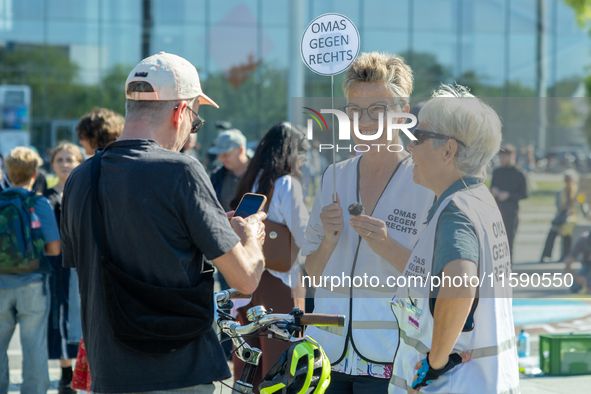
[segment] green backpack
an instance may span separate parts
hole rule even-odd
[[[15,190],[8,190],[0,193],[0,274],[15,274],[37,272],[49,272],[48,266],[44,262],[44,249],[45,243],[42,236],[40,227],[32,230],[30,208],[34,208],[34,204],[37,197],[34,191],[25,195]]]

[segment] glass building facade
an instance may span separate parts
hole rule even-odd
[[[323,13],[334,12],[346,15],[360,29],[361,51],[383,51],[402,54],[413,68],[416,79],[415,95],[425,97],[441,82],[456,82],[470,86],[475,94],[485,97],[533,97],[539,94],[538,61],[539,36],[538,0],[224,0],[0,0],[0,78],[3,85],[28,85],[31,89],[31,140],[42,152],[60,139],[72,139],[71,126],[79,116],[96,106],[105,106],[124,113],[123,85],[128,72],[144,55],[165,51],[185,57],[198,68],[205,92],[220,104],[221,109],[203,108],[200,112],[209,123],[199,137],[202,145],[207,148],[215,136],[215,120],[228,120],[251,140],[257,140],[272,124],[290,118],[289,104],[291,96],[330,96],[330,78],[316,75],[304,66],[299,56],[299,39],[308,22]],[[574,11],[561,0],[542,0],[546,11],[542,27],[544,76],[548,96],[569,97],[585,95],[584,82],[591,64],[590,39],[588,32],[577,24]],[[341,95],[342,74],[335,78],[335,95]],[[522,141],[514,138],[515,143],[531,143],[531,138]]]

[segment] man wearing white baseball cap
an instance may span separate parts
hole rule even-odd
[[[245,219],[237,218],[228,221],[202,165],[195,158],[178,153],[191,132],[197,132],[204,122],[198,115],[199,105],[218,105],[202,92],[197,71],[191,63],[178,56],[162,52],[145,59],[132,70],[126,82],[126,119],[121,137],[74,170],[65,187],[62,213],[63,265],[78,268],[82,304],[82,324],[94,393],[175,392],[208,394],[214,391],[213,382],[231,377],[221,347],[211,327],[213,299],[212,267],[204,262],[205,258],[213,262],[233,287],[245,293],[252,293],[258,284],[264,265],[261,247],[264,238],[263,213]]]

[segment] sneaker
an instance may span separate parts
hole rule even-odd
[[[61,380],[60,380],[58,384],[58,394],[77,394],[77,390],[73,389],[71,386],[71,381],[69,382],[65,382]]]

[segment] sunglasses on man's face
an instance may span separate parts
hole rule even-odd
[[[205,122],[205,120],[193,110],[188,106],[187,105],[186,109],[190,110],[194,115],[197,119],[198,120],[193,121],[191,125],[191,128],[190,133],[192,134],[196,134],[202,127]],[[177,106],[173,108],[176,110],[179,107]]]
[[[442,134],[430,131],[427,131],[415,128],[412,132],[416,139],[417,140],[411,141],[417,146],[424,142],[428,139],[443,139],[447,140],[449,139],[453,139],[460,145],[466,148],[466,145],[461,141],[459,139]]]

